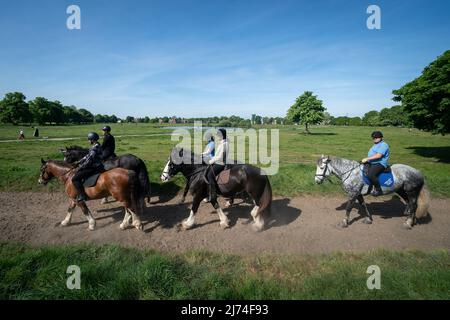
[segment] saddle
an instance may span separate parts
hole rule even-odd
[[[216,183],[220,191],[220,186],[225,185],[229,182],[231,169],[230,168],[226,166],[224,170],[219,173],[215,178],[216,178]],[[206,184],[209,184],[209,182],[206,176],[207,176],[208,169],[207,171],[206,169],[203,175],[203,179]]]
[[[385,168],[385,170],[378,176],[378,180],[379,182],[381,187],[389,188],[393,187],[394,183],[394,177],[390,166],[389,166]],[[369,178],[368,177],[368,170],[370,166],[370,164],[365,164],[361,172],[363,179],[364,183],[368,185],[372,184]]]
[[[88,188],[86,187],[91,187],[95,186],[99,177],[101,173],[103,173],[104,172],[99,172],[85,179],[83,179],[83,187]]]

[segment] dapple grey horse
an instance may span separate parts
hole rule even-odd
[[[372,224],[372,217],[364,201],[363,195],[367,192],[368,186],[364,183],[361,171],[361,165],[359,162],[342,158],[322,156],[318,159],[315,177],[315,182],[319,184],[321,183],[332,174],[340,179],[344,190],[348,196],[348,201],[346,207],[346,216],[338,225],[342,227],[347,227],[351,210],[356,200],[365,211],[367,217],[362,221],[368,224]],[[404,164],[395,164],[391,166],[391,170],[394,177],[394,183],[392,187],[387,189],[383,187],[383,194],[396,193],[405,200],[406,204],[405,215],[408,216],[404,224],[404,228],[411,229],[415,223],[417,218],[423,218],[428,214],[429,198],[429,194],[422,173],[416,169]]]

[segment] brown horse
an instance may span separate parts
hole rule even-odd
[[[91,187],[85,188],[87,196],[91,199],[100,199],[110,195],[124,204],[125,212],[125,216],[123,221],[120,225],[120,229],[124,230],[130,223],[130,217],[132,220],[132,225],[139,230],[143,229],[139,216],[145,205],[143,200],[143,196],[139,194],[139,181],[134,171],[128,170],[121,168],[115,168],[101,173],[95,186]],[[95,220],[84,201],[78,202],[76,200],[77,192],[71,180],[72,177],[76,171],[74,166],[60,161],[50,160],[46,161],[41,158],[41,163],[40,176],[38,182],[45,185],[54,177],[64,184],[66,193],[71,198],[66,217],[61,223],[62,227],[70,224],[72,214],[76,206],[80,207],[88,221],[89,225],[88,230],[95,230]]]

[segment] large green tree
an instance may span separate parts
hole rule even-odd
[[[313,95],[312,91],[305,91],[302,95],[297,98],[295,103],[289,109],[287,113],[287,118],[296,123],[304,124],[306,132],[309,133],[308,124],[317,124],[323,121],[324,117],[324,112],[326,109],[323,105],[321,100],[317,99],[317,96]]]
[[[406,84],[401,88],[393,91],[394,96],[393,100],[401,102],[404,109],[413,123],[415,127],[436,133],[445,134],[450,133],[450,49],[445,52],[423,70],[422,75],[410,82]]]
[[[32,117],[29,110],[29,106],[27,102],[24,94],[20,92],[13,92],[5,94],[4,99],[0,101],[0,121],[6,123],[11,123],[15,124],[28,122],[32,122]]]

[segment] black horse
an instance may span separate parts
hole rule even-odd
[[[262,173],[260,168],[246,164],[235,164],[226,166],[230,169],[228,181],[218,184],[218,194],[223,196],[232,198],[236,195],[243,192],[247,192],[253,200],[255,205],[251,212],[254,222],[253,227],[255,231],[262,231],[270,215],[270,210],[272,199],[272,192],[270,183],[267,176]],[[207,183],[204,177],[205,171],[208,167],[199,160],[199,156],[189,151],[184,151],[183,148],[174,148],[164,169],[161,176],[161,180],[165,182],[169,181],[177,173],[181,172],[189,182],[189,189],[193,196],[193,202],[189,217],[182,224],[185,229],[193,227],[195,220],[195,215],[202,200],[207,196],[208,192]],[[225,228],[229,227],[229,220],[220,207],[217,201],[211,203],[219,215],[221,228]]]
[[[148,173],[147,168],[143,160],[131,154],[127,154],[103,161],[104,166],[106,170],[107,170],[119,167],[122,168],[135,171],[138,177],[142,194],[146,195],[147,202],[150,203],[151,194],[150,181],[148,177]],[[78,146],[71,146],[61,150],[64,156],[64,161],[67,163],[73,163],[81,159],[87,154],[89,150],[85,148]]]

